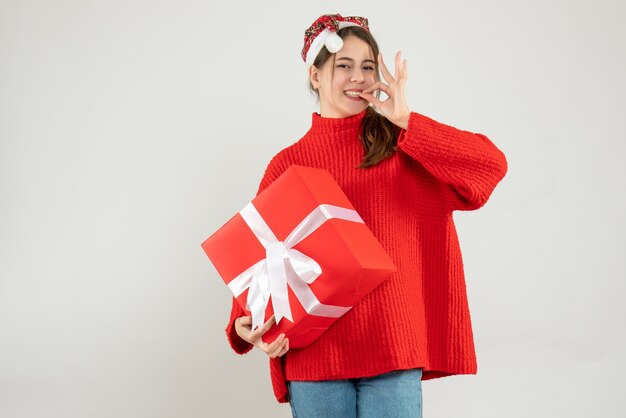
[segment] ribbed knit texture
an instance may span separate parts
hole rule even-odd
[[[291,349],[282,357],[270,359],[270,374],[277,402],[288,402],[287,380],[317,380],[365,377],[400,369],[423,368],[422,380],[458,374],[476,374],[477,366],[461,253],[452,215],[453,210],[474,210],[483,206],[508,169],[504,154],[484,135],[456,129],[415,112],[411,113],[407,130],[401,130],[396,153],[375,166],[366,169],[354,168],[363,160],[364,150],[359,138],[360,124],[365,111],[346,118],[324,118],[314,111],[310,130],[299,140],[272,157],[261,181],[257,195],[292,164],[328,169],[399,270],[339,319],[311,345],[298,349]],[[234,351],[242,355],[254,347],[240,338],[234,330],[234,320],[245,314],[233,297],[231,318],[226,328],[228,339]]]

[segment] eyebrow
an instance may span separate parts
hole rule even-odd
[[[355,61],[351,58],[347,57],[339,57],[341,58],[337,58],[336,61],[343,60],[348,60],[352,62],[354,62]],[[370,62],[374,64],[376,62],[370,59],[367,59],[362,62]]]

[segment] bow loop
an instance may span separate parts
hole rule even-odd
[[[270,228],[250,201],[239,213],[266,250],[265,258],[257,262],[229,282],[228,286],[236,297],[248,289],[246,305],[252,316],[252,331],[264,323],[265,312],[271,298],[277,325],[284,317],[293,322],[292,312],[290,307],[288,285],[298,300],[307,312],[320,316],[339,317],[352,308],[322,304],[308,286],[314,282],[322,273],[321,266],[311,257],[291,247],[296,245],[322,225],[327,219],[336,218],[348,221],[364,223],[355,210],[324,204],[313,209],[301,223],[292,230],[285,241],[278,240]]]

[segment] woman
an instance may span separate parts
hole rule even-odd
[[[441,123],[409,109],[403,93],[407,78],[407,66],[396,53],[394,75],[389,71],[370,32],[366,18],[322,15],[306,31],[302,58],[307,63],[310,87],[319,97],[320,113],[312,113],[312,126],[300,140],[277,153],[268,164],[257,195],[292,164],[323,168],[331,173],[358,212],[397,266],[397,271],[358,303],[308,347],[289,350],[289,340],[282,335],[269,345],[259,338],[274,324],[274,316],[256,330],[251,331],[251,320],[233,298],[231,318],[226,330],[230,344],[237,353],[244,354],[255,346],[269,354],[272,384],[278,402],[290,402],[294,417],[422,417],[421,381],[456,374],[476,374],[477,368],[461,253],[452,216],[453,210],[474,210],[483,206],[508,169],[505,156],[485,135],[462,130]],[[379,99],[380,90],[389,96],[384,102]],[[379,64],[385,81],[379,79]]]

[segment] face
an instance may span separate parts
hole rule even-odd
[[[334,69],[332,55],[319,70],[311,65],[309,72],[311,82],[318,90],[320,98],[320,113],[321,117],[338,118],[343,118],[362,112],[370,102],[357,96],[352,98],[346,91],[364,91],[378,79],[373,55],[368,43],[354,36],[349,36],[343,39],[343,48],[335,54]]]

